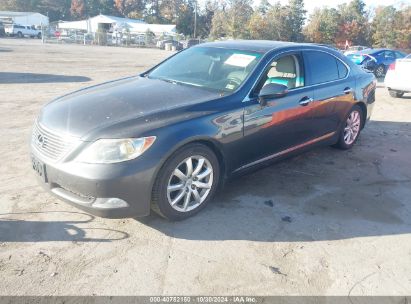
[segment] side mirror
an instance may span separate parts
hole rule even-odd
[[[266,106],[266,100],[264,99],[271,98],[279,98],[284,96],[287,95],[288,91],[288,87],[284,85],[275,83],[270,83],[263,86],[258,95],[258,99],[260,104],[264,106],[265,104]]]

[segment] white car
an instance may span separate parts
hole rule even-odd
[[[404,58],[395,60],[397,61],[390,65],[385,78],[385,87],[388,89],[391,96],[399,98],[403,96],[405,92],[406,93],[411,92],[411,54]]]
[[[6,35],[11,36],[16,36],[20,38],[22,38],[26,36],[32,38],[36,37],[40,39],[41,39],[41,30],[36,29],[34,26],[20,25],[15,24],[11,24],[9,25],[5,25],[5,31]]]

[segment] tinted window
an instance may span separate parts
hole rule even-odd
[[[396,57],[397,58],[403,58],[407,55],[403,53],[397,51],[396,53],[395,51]]]
[[[307,64],[307,68],[310,72],[311,78],[311,84],[318,84],[340,79],[339,70],[337,64],[337,59],[333,56],[329,54],[323,52],[313,51],[306,51]]]
[[[285,85],[290,89],[292,89],[304,86],[305,79],[301,56],[297,54],[293,54],[291,55],[287,55],[276,59],[272,62],[263,79],[261,87],[269,83],[275,83]]]
[[[385,59],[390,60],[396,59],[395,58],[394,52],[390,51],[385,51],[384,53]]]

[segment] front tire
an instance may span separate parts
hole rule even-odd
[[[23,36],[22,32],[18,32],[17,35],[18,38],[23,38]]]
[[[219,162],[216,156],[212,150],[206,146],[201,144],[190,144],[178,150],[168,159],[159,172],[153,187],[152,194],[152,209],[160,215],[172,221],[177,221],[185,219],[192,216],[205,208],[215,193],[218,187],[220,174]]]
[[[360,106],[354,105],[346,117],[343,125],[340,131],[339,138],[337,143],[335,147],[340,149],[345,150],[351,149],[358,139],[363,125],[364,114]]]
[[[374,73],[377,78],[383,78],[385,76],[386,72],[385,66],[381,64],[382,65],[377,66],[375,70],[375,73]]]
[[[405,92],[393,90],[389,90],[389,92],[390,96],[395,98],[399,98],[403,97],[404,93]]]

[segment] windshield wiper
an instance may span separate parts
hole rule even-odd
[[[174,84],[178,84],[180,83],[176,81],[171,79],[163,78],[154,78],[156,79],[164,81],[170,83]]]

